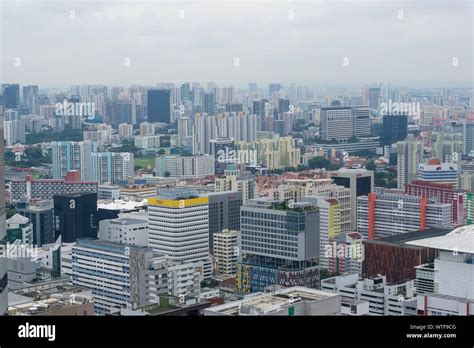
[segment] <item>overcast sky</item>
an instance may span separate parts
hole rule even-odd
[[[389,82],[393,84],[432,86],[473,86],[473,1],[454,0],[382,1],[269,1],[263,0],[175,1],[91,1],[1,0],[1,83],[39,84],[44,87],[56,87],[74,84],[133,84],[154,85],[159,82],[210,81],[226,84],[234,83],[304,81],[318,84],[353,85],[377,82]],[[456,57],[459,66],[452,67]]]

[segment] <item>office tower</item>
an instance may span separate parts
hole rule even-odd
[[[397,189],[403,189],[404,185],[410,183],[417,178],[419,166],[422,162],[423,154],[423,146],[421,141],[418,141],[412,138],[409,138],[405,141],[401,141],[396,143],[397,153]]]
[[[380,94],[381,88],[379,87],[370,87],[368,91],[368,97],[369,109],[378,111],[380,106],[381,92]]]
[[[349,140],[353,136],[353,132],[352,107],[325,107],[321,109],[321,139],[324,141],[334,141],[341,142]]]
[[[220,274],[231,275],[235,275],[237,270],[237,264],[239,252],[238,243],[238,231],[234,230],[225,229],[220,232],[213,234],[213,241],[214,249],[213,254],[215,261],[215,266],[214,270]]]
[[[101,185],[105,183],[113,183],[111,184],[127,182],[130,177],[133,177],[134,171],[134,153],[104,152],[94,152],[91,154],[92,162],[92,176],[91,180],[96,181]]]
[[[147,91],[148,103],[148,122],[157,122],[169,124],[170,122],[170,93],[169,89],[152,89]]]
[[[121,137],[127,139],[133,137],[133,125],[124,123],[120,123],[118,127],[118,132]]]
[[[408,115],[383,115],[383,119],[382,132],[380,139],[380,146],[390,146],[396,142],[405,140],[407,136],[408,132]]]
[[[228,163],[235,163],[236,159],[236,155],[234,151],[234,140],[230,138],[219,138],[215,139],[210,139],[210,154],[214,157],[215,161],[215,174],[222,174]]]
[[[290,101],[291,100],[287,99],[280,98],[278,101],[278,112],[279,116],[278,119],[281,119],[281,116],[286,112],[292,112],[290,109]]]
[[[88,237],[97,238],[97,193],[76,193],[72,194],[54,195],[54,221],[55,239],[61,236],[63,243],[74,243],[76,239]]]
[[[270,286],[279,285],[284,287],[301,286],[317,288],[319,284],[319,268],[316,261],[320,255],[319,234],[320,217],[318,209],[313,207],[311,203],[294,203],[290,208],[282,201],[263,199],[252,199],[246,206],[241,207],[241,252],[243,256],[237,267],[236,285],[238,290],[246,292],[259,292]]]
[[[131,214],[127,214],[122,217],[114,219],[108,219],[99,221],[99,227],[98,238],[105,241],[120,243],[138,246],[148,246],[148,223],[147,216],[143,214],[143,219],[137,217],[137,215]]]
[[[438,228],[450,228],[452,225],[452,219],[451,204],[447,203],[439,203],[435,198],[431,198],[412,196],[396,193],[387,193],[382,190],[370,193],[368,196],[359,196],[357,199],[357,231],[370,240],[396,235],[419,230],[424,230],[429,227]]]
[[[370,128],[371,124],[370,117],[370,111],[368,107],[364,106],[352,106],[352,118],[353,122],[352,131],[352,136],[357,138],[366,136],[370,136]]]
[[[105,122],[110,125],[116,126],[122,123],[133,125],[136,123],[136,105],[134,101],[130,99],[120,99],[106,102],[105,113]]]
[[[75,170],[67,172],[65,179],[35,179],[30,175],[26,175],[24,179],[17,179],[11,180],[11,194],[10,198],[13,203],[43,200],[52,200],[54,195],[68,193],[75,193],[84,192],[97,193],[97,182],[80,180],[80,175],[79,171]]]
[[[161,191],[157,198],[148,198],[149,225],[149,246],[158,252],[169,256],[172,261],[200,263],[203,266],[202,274],[205,279],[211,277],[212,269],[212,265],[209,258],[209,197],[199,197],[195,191],[187,189],[172,189]]]
[[[249,173],[242,173],[238,170],[236,166],[229,165],[225,171],[224,169],[224,176],[218,177],[215,178],[215,191],[218,192],[233,191],[237,191],[242,193],[242,204],[246,205],[250,199],[256,198],[257,187],[254,180],[252,175]]]
[[[20,105],[20,93],[19,84],[4,84],[2,85],[3,97],[3,108],[4,110],[11,109],[17,109]]]
[[[279,92],[281,90],[282,86],[280,83],[270,83],[269,86],[269,95],[270,97],[275,93]]]
[[[5,242],[6,232],[6,221],[5,198],[5,183],[4,179],[5,171],[4,150],[3,127],[3,116],[4,115],[0,114],[0,245],[4,246]],[[0,260],[0,316],[6,313],[8,309],[8,292],[7,259],[5,255],[1,255]]]
[[[84,142],[62,141],[53,141],[51,145],[52,153],[52,174],[54,179],[64,179],[68,171],[73,170],[80,170],[80,178],[83,180],[89,180],[92,176],[92,157],[91,153],[96,151],[97,147],[96,143],[89,140],[82,141]]]
[[[6,145],[9,146],[19,143],[22,144],[26,143],[26,124],[24,119],[18,119],[16,120],[4,121],[4,132]]]
[[[72,274],[71,278],[72,284],[91,289],[93,295],[96,314],[109,314],[119,312],[124,309],[133,310],[154,303],[159,303],[160,296],[199,296],[200,276],[192,264],[171,262],[166,256],[155,254],[151,248],[91,239],[79,239],[72,249]]]
[[[46,244],[54,243],[55,239],[54,237],[53,220],[54,211],[53,210],[53,205],[51,201],[40,201],[34,204],[29,204],[23,208],[17,208],[18,213],[29,219],[32,225],[32,239],[33,245],[40,247]]]
[[[164,176],[175,177],[179,179],[190,179],[203,178],[210,175],[214,175],[215,171],[215,161],[213,156],[209,155],[183,156],[175,155],[169,155],[165,156],[156,157],[156,176]]]
[[[258,87],[257,83],[249,83],[249,88],[248,86],[249,93],[257,93],[258,91]]]
[[[458,314],[465,315],[472,313],[472,305],[474,297],[474,264],[472,261],[474,251],[472,242],[474,238],[474,234],[471,228],[464,227],[460,227],[447,234],[441,236],[416,240],[407,242],[408,245],[419,246],[436,250],[436,258],[431,266],[434,270],[433,275],[433,282],[436,286],[435,294],[427,294],[418,297],[418,309],[422,315],[454,315]],[[456,303],[449,303],[448,300],[451,300]]]
[[[240,230],[240,209],[242,205],[242,192],[232,191],[230,192],[215,192],[207,194],[209,207],[209,233],[210,251],[213,255],[213,235],[225,229],[236,230]]]
[[[428,163],[429,164],[423,163],[419,165],[418,176],[418,180],[426,182],[445,184],[450,184],[456,189],[458,185],[459,176],[459,172],[456,164],[452,163],[440,163],[440,161],[436,159],[430,159]]]
[[[268,100],[264,99],[260,100],[258,100],[253,102],[253,106],[252,108],[253,114],[254,114],[262,118],[266,116],[266,105],[268,102]]]
[[[367,195],[375,190],[374,179],[374,172],[361,169],[341,169],[339,170],[330,172],[330,176],[333,180],[335,184],[350,189],[350,199],[351,221],[351,227],[354,231],[357,227],[357,197]],[[343,224],[343,232],[347,231]]]
[[[23,89],[23,102],[27,107],[30,114],[33,114],[38,115],[39,113],[38,85],[32,85],[30,86],[24,86]]]
[[[453,185],[449,184],[432,183],[434,182],[415,180],[412,183],[405,185],[405,193],[414,196],[430,198],[436,198],[441,203],[449,203],[452,207],[452,226],[457,226],[465,224],[467,216],[466,217],[465,211],[469,202],[469,197],[467,197],[466,205],[464,197],[465,191],[458,189]]]
[[[206,113],[209,115],[213,115],[215,114],[214,101],[214,95],[211,93],[204,93],[203,104],[202,112]]]
[[[474,149],[474,123],[468,122],[469,121],[464,121],[462,122],[456,123],[452,125],[454,131],[462,134],[463,150],[462,154],[465,155],[469,155]]]
[[[319,264],[321,269],[329,270],[329,251],[333,242],[341,232],[340,215],[340,209],[341,205],[337,199],[331,198],[312,196],[307,196],[302,198],[302,202],[306,203],[307,202],[318,208],[319,212],[319,244],[320,248],[319,257]]]
[[[181,100],[190,100],[191,90],[190,83],[187,82],[187,83],[182,84],[180,87],[180,92]]]

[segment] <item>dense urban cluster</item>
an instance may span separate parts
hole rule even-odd
[[[0,313],[11,315],[288,315],[471,315],[474,310],[474,144],[474,111],[471,88],[413,88],[380,84],[341,88],[289,83],[222,85],[212,82],[123,86],[81,85],[52,89],[35,85],[1,84],[0,199]]]

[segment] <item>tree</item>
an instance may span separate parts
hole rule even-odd
[[[159,155],[161,156],[165,154],[165,150],[164,149],[160,149],[158,152],[158,156]]]
[[[366,165],[366,169],[368,170],[375,171],[376,167],[376,166],[373,160],[369,161]]]
[[[170,177],[171,173],[169,171],[165,171],[164,173],[164,177]]]
[[[324,157],[320,156],[317,156],[312,158],[308,161],[308,165],[311,169],[320,168],[328,168],[330,164],[330,161]]]

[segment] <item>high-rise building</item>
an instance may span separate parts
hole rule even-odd
[[[338,200],[333,198],[320,197],[316,196],[307,196],[302,198],[302,202],[310,202],[313,206],[318,208],[319,212],[319,243],[320,247],[319,258],[320,269],[329,270],[329,262],[330,256],[328,252],[332,244],[341,232],[340,215],[340,204]]]
[[[4,110],[11,109],[17,109],[20,105],[20,93],[19,84],[3,84],[2,87],[3,102],[3,106]]]
[[[117,100],[113,100],[106,103],[105,111],[105,120],[107,124],[111,125],[116,126],[122,123],[133,125],[136,123],[136,105],[134,101],[130,99],[121,99]]]
[[[53,209],[53,205],[51,201],[41,201],[34,204],[30,204],[23,208],[17,208],[18,213],[24,216],[29,219],[32,225],[32,237],[33,245],[40,247],[46,244],[50,244],[55,242],[54,236],[53,221],[53,216],[54,214]]]
[[[5,242],[6,232],[6,221],[5,198],[5,183],[4,179],[5,171],[4,150],[3,127],[3,116],[4,115],[0,114],[0,245],[4,246]],[[8,287],[7,264],[7,259],[5,255],[1,255],[0,260],[0,316],[6,313],[8,309]]]
[[[219,138],[215,139],[210,139],[210,153],[215,159],[215,174],[222,174],[228,163],[234,163],[236,159],[236,156],[234,152],[234,140],[230,138]]]
[[[163,295],[180,296],[194,296],[199,295],[200,275],[193,264],[171,262],[168,257],[155,254],[151,248],[91,239],[79,239],[72,249],[72,274],[71,279],[72,283],[92,290],[96,314],[109,314],[121,309],[133,309],[153,303],[159,303],[159,297]]]
[[[236,275],[238,257],[239,253],[238,242],[238,231],[225,229],[220,232],[213,234],[213,242],[214,248],[213,252],[215,268],[214,269],[218,274],[232,275]]]
[[[258,91],[258,87],[257,83],[249,83],[249,88],[248,86],[249,93],[256,93]]]
[[[64,194],[54,196],[54,222],[55,238],[61,237],[63,243],[73,243],[78,239],[88,237],[97,238],[97,193],[78,193],[74,194]]]
[[[374,172],[363,169],[342,169],[330,172],[330,176],[333,180],[335,184],[350,189],[350,195],[351,227],[353,231],[357,228],[357,197],[367,195],[375,190],[374,179]],[[344,233],[348,231],[344,224],[345,220],[343,212],[342,216],[343,220],[342,230]],[[334,197],[341,201],[343,211],[345,206],[344,202],[340,200],[340,197]]]
[[[158,252],[169,256],[172,261],[201,263],[203,268],[202,273],[204,278],[211,278],[212,270],[212,264],[209,257],[209,197],[200,197],[195,191],[187,189],[171,189],[161,191],[157,198],[148,198],[149,225],[149,246]]]
[[[83,180],[90,180],[92,176],[92,153],[98,149],[96,143],[89,140],[82,141],[84,142],[64,141],[53,141],[51,145],[52,153],[52,174],[54,179],[64,179],[68,171],[73,170],[80,170],[80,178]]]
[[[270,97],[275,93],[279,92],[282,88],[282,85],[279,83],[270,83],[269,86],[269,95]]]
[[[453,124],[453,130],[456,132],[460,132],[462,135],[463,150],[462,154],[465,155],[469,155],[474,149],[474,123],[466,121],[462,122],[461,122]]]
[[[24,119],[18,119],[14,120],[4,121],[4,132],[6,145],[9,146],[19,143],[22,144],[26,143],[26,123]]]
[[[449,162],[456,163],[460,164],[461,159],[461,155],[463,152],[463,137],[461,133],[451,132],[432,132],[431,137],[432,157],[439,160],[441,162]]]
[[[372,110],[379,110],[381,99],[381,88],[379,87],[370,87],[368,91],[368,98],[369,108]]]
[[[23,86],[23,102],[27,107],[30,114],[33,114],[38,115],[39,113],[39,101],[38,86],[36,85],[31,85],[29,86]]]
[[[228,192],[215,192],[207,194],[209,207],[209,233],[210,251],[213,255],[213,235],[220,232],[225,229],[236,230],[240,230],[240,209],[242,205],[242,193],[237,191],[232,191]]]
[[[215,171],[215,161],[213,156],[205,154],[207,155],[186,156],[172,155],[160,156],[156,158],[156,172],[157,176],[164,176],[175,177],[179,179],[188,179],[203,178],[210,175],[214,175]]]
[[[317,288],[319,284],[319,271],[318,260],[320,247],[319,242],[319,211],[309,203],[294,203],[290,207],[282,201],[274,201],[270,199],[254,199],[241,208],[241,252],[244,256],[237,266],[237,289],[246,292],[255,292],[262,291],[269,286],[280,285],[285,287],[298,286]]]
[[[113,184],[127,181],[131,177],[133,177],[134,171],[134,153],[106,152],[94,152],[91,154],[92,162],[92,180],[97,181],[99,185],[106,183],[111,183]]]
[[[445,184],[451,184],[455,189],[458,185],[459,176],[459,172],[456,164],[452,163],[442,163],[436,159],[430,159],[428,163],[423,163],[419,165],[418,176],[418,180],[426,182]]]
[[[352,137],[353,133],[352,126],[353,128],[352,111],[351,107],[339,107],[327,107],[321,108],[321,139],[325,141],[334,141],[341,142],[346,141]]]
[[[434,198],[429,198],[412,196],[396,193],[387,193],[382,189],[377,192],[373,192],[366,196],[359,196],[357,199],[357,231],[370,240],[419,230],[423,230],[428,227],[437,228],[450,228],[452,224],[451,204],[447,203],[440,203]]]
[[[405,193],[409,195],[430,198],[437,198],[440,203],[449,203],[452,207],[452,226],[458,226],[466,223],[466,209],[468,209],[465,203],[465,191],[458,189],[456,189],[454,185],[448,184],[441,184],[418,180],[414,180],[412,183],[405,185]],[[469,205],[469,199],[467,199],[467,205]]]
[[[148,122],[157,122],[169,124],[170,122],[171,111],[170,110],[170,91],[167,89],[150,89],[147,94],[148,100]],[[185,97],[181,99],[186,99]]]
[[[396,146],[397,150],[397,189],[403,189],[404,185],[410,183],[417,178],[419,166],[422,162],[423,156],[423,146],[421,141],[416,140],[412,138],[408,138],[407,140],[403,141],[397,142]]]
[[[390,146],[396,142],[405,140],[407,136],[408,132],[408,115],[383,115],[383,119],[382,132],[380,139],[380,146]]]

